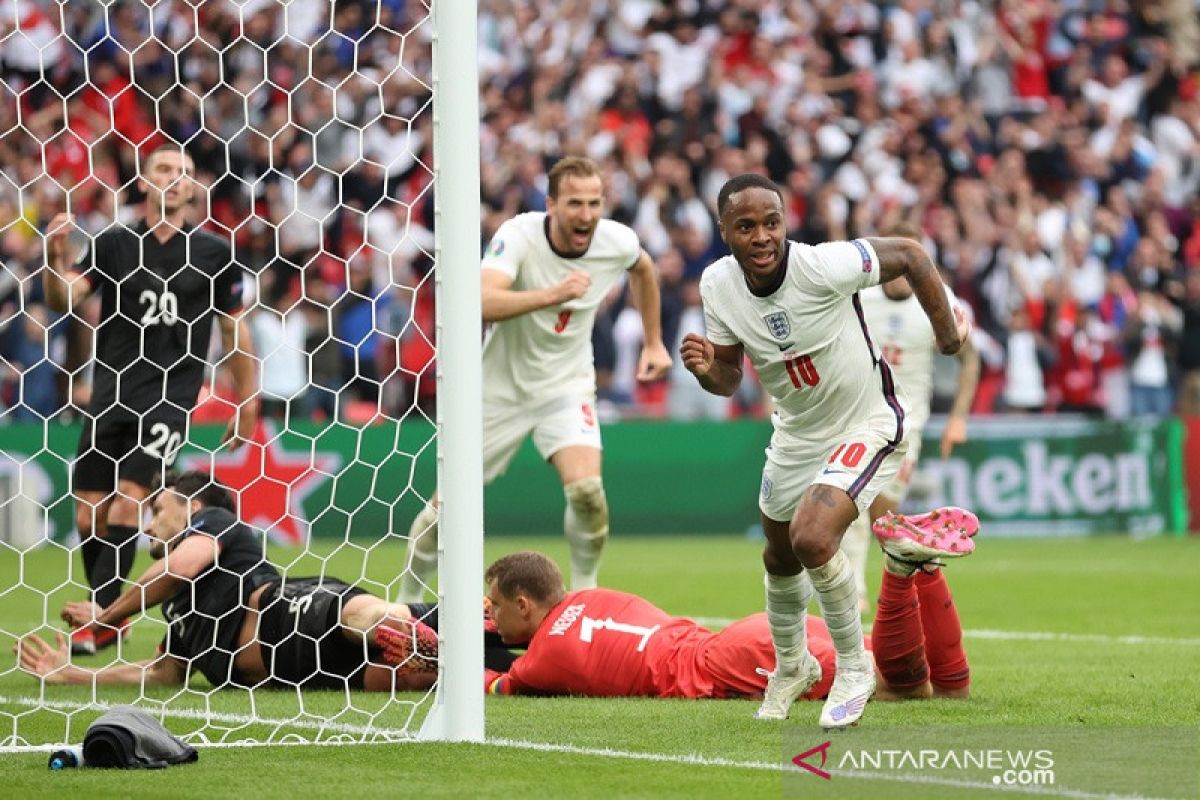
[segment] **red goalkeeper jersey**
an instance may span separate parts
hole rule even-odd
[[[489,678],[488,687],[492,693],[596,696],[647,696],[700,698],[720,698],[761,694],[767,681],[755,668],[773,669],[774,653],[764,613],[737,622],[716,634],[690,620],[673,617],[639,596],[607,589],[590,589],[569,594],[549,612],[533,637],[525,654],[517,659],[506,674]],[[809,617],[809,648],[821,660],[827,676],[810,694],[819,697],[826,693],[833,674],[833,651],[822,621]]]

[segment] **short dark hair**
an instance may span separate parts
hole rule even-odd
[[[485,574],[485,580],[489,585],[495,581],[500,592],[505,598],[514,599],[522,593],[539,604],[555,605],[565,594],[562,575],[556,563],[544,554],[533,551],[522,551],[502,557],[489,566]]]
[[[549,195],[553,200],[557,198],[562,179],[567,176],[584,178],[593,176],[602,178],[602,174],[598,165],[589,158],[578,156],[567,156],[556,162],[548,173]]]
[[[168,143],[164,143],[157,146],[142,159],[140,172],[144,172],[148,170],[154,158],[161,153],[178,153],[185,159],[192,162],[193,168],[195,164],[194,159],[184,146],[178,144]]]
[[[718,216],[723,216],[733,194],[749,188],[761,188],[774,192],[783,202],[783,193],[777,184],[765,176],[755,173],[745,173],[727,180],[719,191],[717,202]]]
[[[169,469],[157,482],[154,494],[167,489],[183,496],[188,500],[198,500],[202,507],[220,508],[236,514],[236,505],[233,493],[225,486],[206,472],[195,470],[179,473]]]

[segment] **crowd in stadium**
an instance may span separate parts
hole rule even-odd
[[[790,237],[807,242],[854,237],[915,223],[950,285],[972,308],[985,369],[975,411],[1072,411],[1116,417],[1200,411],[1200,31],[1192,0],[939,0],[784,2],[773,0],[483,0],[479,3],[484,241],[508,216],[544,207],[547,167],[567,152],[589,154],[606,171],[610,216],[633,227],[660,270],[666,345],[702,326],[697,283],[703,267],[724,252],[714,213],[716,190],[730,175],[759,170],[785,189]],[[433,400],[431,29],[424,4],[406,0],[372,2],[309,0],[228,2],[84,3],[2,0],[3,69],[0,104],[0,409],[33,421],[86,401],[85,363],[90,330],[58,322],[40,298],[41,230],[66,203],[89,235],[133,216],[136,158],[169,138],[187,142],[201,186],[195,220],[232,237],[258,303],[251,315],[268,413],[346,413],[356,407],[397,415]],[[752,383],[731,401],[705,394],[681,368],[663,386],[639,387],[634,379],[641,323],[623,293],[614,293],[593,337],[601,394],[616,413],[714,417],[762,411]],[[944,399],[955,383],[951,374],[938,381]]]

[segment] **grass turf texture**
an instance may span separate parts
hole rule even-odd
[[[673,756],[691,755],[761,766],[708,766],[492,746],[417,744],[339,747],[203,749],[199,764],[158,773],[46,772],[45,754],[0,754],[0,780],[7,796],[164,797],[258,796],[381,796],[401,788],[410,796],[612,797],[617,796],[780,797],[781,772],[765,766],[780,762],[785,732],[799,729],[817,735],[817,703],[797,704],[788,724],[754,722],[752,702],[503,698],[487,698],[488,737]],[[895,729],[900,744],[905,730],[928,725],[1068,725],[1098,729],[1126,725],[1200,724],[1200,625],[1200,588],[1195,580],[1200,540],[1158,538],[1139,542],[1123,537],[1050,540],[987,540],[985,530],[978,554],[949,566],[948,575],[964,623],[973,673],[973,697],[967,702],[872,703],[863,727]],[[673,613],[729,619],[761,610],[760,544],[742,537],[668,538],[617,538],[611,543],[603,573],[605,585],[642,594]],[[53,547],[19,557],[7,550],[0,558],[0,631],[10,633],[35,627],[81,589],[64,584],[68,556]],[[15,702],[38,696],[38,683],[15,670],[7,646],[0,656],[0,738],[16,733],[29,742],[53,741],[63,735],[65,716]],[[368,552],[349,547],[318,558],[284,550],[272,553],[294,576],[326,572],[344,579],[386,582],[402,551],[391,544]],[[842,797],[937,797],[1002,796],[990,790],[846,779],[821,794]],[[289,718],[300,708],[320,714],[343,707],[341,694],[264,691],[254,697],[258,717]],[[223,692],[175,697],[170,705],[240,715],[251,714],[247,693]],[[530,546],[546,551],[565,563],[567,550],[560,539],[495,538],[487,543],[487,558]],[[416,726],[423,708],[415,694],[384,708],[374,722],[387,727]],[[162,633],[157,613],[137,624],[124,656],[135,659],[150,654]],[[358,693],[338,722],[363,725],[386,699]],[[972,630],[1083,634],[1071,639],[999,639]],[[87,703],[87,687],[46,687],[47,701]],[[138,696],[136,689],[101,687],[99,698],[116,703]],[[165,722],[175,731],[194,730],[202,722],[170,716]],[[81,734],[94,711],[72,716],[72,731]],[[1184,641],[1117,642],[1120,636]],[[171,698],[172,690],[149,689],[147,697]],[[270,729],[252,726],[235,732],[263,735]],[[198,693],[208,688],[201,678],[191,685]],[[877,575],[878,555],[874,555],[869,574]],[[51,592],[48,603],[36,589]]]

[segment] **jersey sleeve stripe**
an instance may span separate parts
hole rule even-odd
[[[855,500],[874,476],[886,457],[895,451],[904,435],[904,411],[896,396],[894,379],[890,367],[886,361],[875,356],[875,350],[864,315],[859,295],[855,293],[851,299],[873,362],[880,372],[881,386],[885,400],[894,413],[896,420],[896,430],[893,438],[876,453],[863,472],[850,487],[847,493]]]

